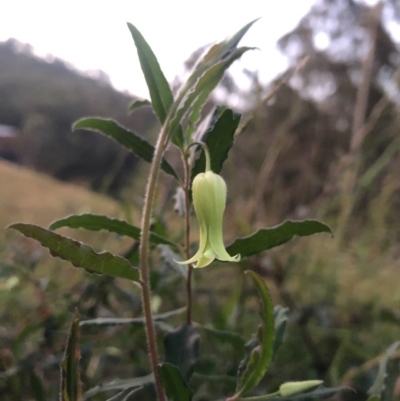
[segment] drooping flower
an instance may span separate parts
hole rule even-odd
[[[237,262],[240,260],[240,255],[230,256],[226,250],[223,241],[223,235],[222,231],[223,225],[223,216],[225,208],[227,191],[226,184],[221,176],[209,170],[204,173],[200,173],[194,178],[192,188],[193,202],[200,230],[199,250],[193,257],[186,261],[179,263],[184,264],[195,263],[194,267],[204,267],[208,265],[215,259],[222,261]]]

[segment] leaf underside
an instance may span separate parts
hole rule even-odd
[[[195,126],[199,120],[202,108],[206,102],[210,94],[216,87],[224,75],[225,71],[229,68],[232,63],[243,55],[246,51],[251,50],[251,48],[244,47],[237,49],[225,59],[211,66],[198,80],[194,86],[193,90],[189,93],[184,102],[175,114],[175,115],[170,124],[170,128],[172,135],[176,132],[182,119],[188,114],[189,126],[187,139],[194,132]]]

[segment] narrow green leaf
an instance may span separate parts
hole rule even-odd
[[[219,62],[226,57],[234,50],[235,50],[240,41],[250,28],[258,19],[256,19],[247,24],[231,37],[228,39],[214,45],[205,53],[201,60],[196,64],[192,73],[188,80],[191,82],[195,82],[199,76],[201,76],[206,69]]]
[[[259,18],[257,18],[244,26],[236,33],[226,41],[222,42],[222,46],[218,47],[218,49],[214,49],[214,51],[204,58],[204,62],[212,63],[224,58],[230,53],[234,51],[241,40],[250,28]]]
[[[197,81],[192,92],[188,94],[187,98],[180,109],[179,108],[170,124],[171,134],[172,136],[178,128],[184,116],[191,110],[189,118],[191,128],[187,131],[191,134],[194,130],[195,125],[198,121],[200,117],[200,113],[203,106],[207,100],[210,94],[218,84],[226,71],[234,61],[241,57],[246,52],[252,48],[243,47],[236,50],[225,59],[214,65],[204,72],[204,73]]]
[[[119,390],[122,391],[127,389],[131,389],[141,387],[150,383],[154,383],[154,378],[152,374],[140,377],[132,379],[117,379],[110,381],[112,382],[101,383],[87,391],[83,395],[83,399],[86,400],[102,392]]]
[[[151,102],[146,99],[142,100],[135,100],[130,104],[129,108],[129,112],[132,113],[140,108],[149,106],[152,107],[152,106]]]
[[[141,66],[149,91],[153,108],[162,125],[165,121],[166,117],[174,101],[170,87],[162,71],[155,55],[150,47],[136,27],[128,22],[128,26],[136,46],[139,59]],[[182,148],[183,146],[183,135],[181,127],[178,126],[175,135],[172,136],[172,141],[177,147]]]
[[[144,160],[150,163],[152,162],[154,151],[154,147],[138,135],[119,125],[114,120],[93,117],[91,118],[84,118],[75,122],[72,128],[74,130],[85,129],[101,133],[113,139]],[[161,165],[162,170],[173,177],[178,178],[177,174],[168,162],[163,158]]]
[[[191,401],[193,394],[193,392],[188,386],[177,367],[169,363],[164,363],[159,366],[158,372],[159,371],[160,378],[166,394],[169,401]]]
[[[295,236],[309,236],[318,233],[322,233],[324,232],[332,234],[331,230],[327,225],[315,220],[306,220],[302,221],[287,221],[275,227],[261,229],[247,237],[237,239],[230,245],[226,248],[229,254],[236,254],[240,253],[242,257],[253,255],[283,244],[289,241]]]
[[[265,374],[273,356],[273,351],[275,335],[274,322],[274,310],[271,298],[267,287],[261,277],[252,271],[246,271],[245,273],[251,276],[257,289],[260,302],[260,313],[262,324],[259,328],[257,336],[259,345],[253,349],[246,367],[242,374],[239,378],[236,392],[234,397],[238,397],[252,390],[259,382]]]
[[[288,317],[289,309],[279,305],[274,307],[274,317],[275,335],[273,357],[274,360],[278,351],[283,342],[283,338],[285,333]]]
[[[210,152],[211,166],[211,170],[218,175],[222,169],[223,164],[228,156],[229,151],[233,145],[234,139],[234,134],[240,122],[241,115],[234,112],[230,109],[225,109],[215,123],[213,127],[206,135],[205,142]],[[205,171],[205,157],[203,151],[200,156],[196,161],[192,170],[192,179],[198,174]]]
[[[105,326],[121,325],[128,324],[133,324],[131,325],[137,324],[141,325],[145,324],[145,320],[144,316],[139,318],[98,318],[86,320],[80,322],[80,326],[94,325]],[[161,321],[173,316],[184,313],[187,309],[186,307],[182,307],[182,308],[156,315],[153,315],[153,321],[156,322]]]
[[[79,315],[77,309],[76,310],[71,324],[64,356],[61,365],[61,401],[80,401],[82,394],[79,364],[80,355],[79,342]]]
[[[191,110],[188,115],[189,126],[185,135],[186,139],[189,140],[192,136],[201,117],[201,112],[210,94],[222,79],[225,72],[235,60],[241,57],[249,48],[244,47],[234,51],[233,53],[229,55],[227,59],[212,67],[201,77],[195,87],[193,94],[194,94],[198,91],[197,95],[193,95],[194,100],[192,103]],[[204,79],[203,85],[199,85],[202,79],[203,77]]]
[[[140,235],[141,231],[139,227],[134,226],[124,221],[110,218],[106,216],[90,214],[84,214],[80,215],[71,215],[53,222],[48,229],[53,230],[63,227],[75,228],[77,229],[81,228],[93,231],[97,231],[104,230],[135,239],[140,241]],[[150,242],[157,244],[166,244],[177,247],[173,242],[151,231],[150,236]]]
[[[370,396],[368,401],[371,401],[376,399],[381,400],[381,396],[385,389],[385,383],[387,376],[387,369],[390,358],[396,350],[400,345],[400,341],[397,341],[390,346],[387,350],[384,357],[381,360],[378,373],[373,385],[368,392]]]
[[[8,227],[17,230],[26,236],[34,239],[38,241],[45,247],[49,249],[52,256],[71,262],[74,266],[83,268],[91,273],[106,274],[117,277],[129,279],[137,282],[139,279],[139,273],[138,269],[133,267],[127,260],[119,256],[113,255],[108,252],[96,253],[90,246],[74,240],[70,238],[59,235],[51,231],[35,225],[29,224],[18,223],[13,224]]]
[[[162,71],[155,55],[150,47],[142,35],[136,27],[130,23],[127,23],[128,27],[130,31],[136,46],[139,59],[141,66],[149,91],[153,107],[154,110],[161,123],[164,123],[166,117],[173,102],[173,96],[168,83]]]
[[[247,24],[243,27],[225,42],[224,45],[225,45],[223,49],[221,49],[221,53],[222,53],[221,57],[224,58],[224,57],[235,49],[241,40],[253,24],[259,20],[261,18],[257,18]]]
[[[282,397],[280,396],[272,397],[271,394],[267,394],[264,396],[257,396],[257,401],[303,401],[320,400],[330,398],[339,392],[347,390],[351,390],[350,388],[346,387],[326,388],[320,385],[316,390],[309,392],[296,395],[288,397]],[[249,397],[247,398],[240,398],[241,401],[253,401],[255,397]]]
[[[193,326],[184,324],[174,331],[167,334],[164,339],[165,355],[166,362],[170,363],[178,367],[184,379],[188,381],[193,372],[195,363],[197,362],[199,354],[199,335],[197,331]]]

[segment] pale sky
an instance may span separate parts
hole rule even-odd
[[[34,0],[0,0],[1,7],[0,20],[0,42],[12,37],[22,42],[30,43],[37,55],[44,56],[51,54],[72,64],[81,71],[102,70],[109,75],[112,83],[118,90],[124,90],[141,97],[148,98],[147,88],[140,69],[134,44],[126,25],[127,21],[133,23],[141,32],[154,51],[167,78],[170,82],[183,71],[183,63],[197,48],[208,43],[220,41],[234,33],[244,25],[254,19],[262,17],[250,30],[240,44],[255,47],[261,49],[247,54],[232,69],[238,71],[244,68],[257,69],[263,81],[267,81],[285,68],[285,60],[274,47],[278,38],[295,27],[301,17],[307,13],[315,0],[246,0],[242,1],[214,0],[187,1],[177,0],[109,0],[105,1],[81,0],[58,1]]]

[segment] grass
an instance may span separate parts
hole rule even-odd
[[[60,182],[47,176],[5,161],[0,161],[0,185],[2,189],[2,195],[0,199],[0,227],[4,227],[16,221],[28,222],[45,226],[52,221],[68,214],[88,212],[99,213],[116,216],[120,214],[120,207],[118,203],[106,197],[94,193],[81,187],[70,184]]]

